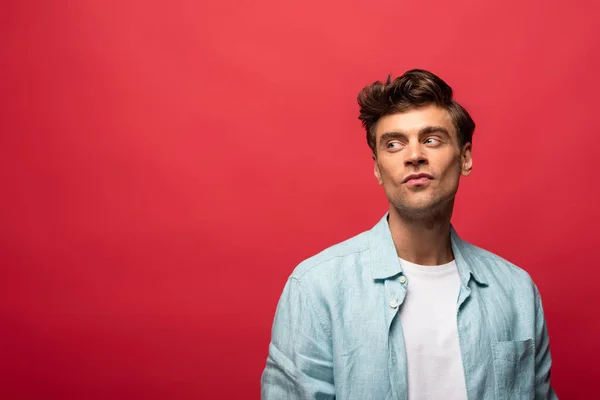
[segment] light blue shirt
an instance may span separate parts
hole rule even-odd
[[[266,367],[261,378],[261,396],[262,400],[304,399],[407,400],[407,361],[402,329],[398,313],[410,284],[403,273],[390,232],[386,214],[374,228],[329,248],[299,264],[288,279],[276,310]],[[547,331],[539,292],[528,273],[496,255],[461,240],[452,226],[451,242],[461,281],[457,305],[457,325],[468,398],[472,400],[495,399],[558,399],[550,384],[551,358]]]

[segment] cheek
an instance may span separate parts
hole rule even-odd
[[[445,185],[456,186],[458,183],[460,178],[461,172],[460,163],[453,163],[452,165],[448,166],[440,176],[440,181]]]
[[[405,175],[403,171],[395,169],[396,170],[387,170],[385,175],[384,180],[387,183],[391,186],[400,186],[403,179]]]
[[[402,171],[398,168],[391,162],[382,162],[379,164],[379,168],[381,179],[385,182],[392,182],[398,180],[402,175]]]

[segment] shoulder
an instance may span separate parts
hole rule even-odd
[[[490,251],[463,241],[462,244],[462,250],[468,261],[470,266],[475,274],[481,277],[483,281],[490,283],[496,283],[510,291],[523,291],[538,295],[536,286],[530,274],[524,269],[518,266],[512,262]]]
[[[355,236],[331,246],[304,260],[297,265],[291,275],[291,278],[301,281],[309,280],[323,276],[337,273],[339,268],[350,267],[354,267],[361,263],[358,261],[367,256],[369,248],[368,230]]]

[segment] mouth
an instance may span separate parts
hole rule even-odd
[[[431,179],[433,179],[434,178],[430,175],[425,173],[421,173],[417,174],[412,174],[406,177],[403,182],[409,186],[420,186],[428,184]]]

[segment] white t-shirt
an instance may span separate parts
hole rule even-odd
[[[439,266],[422,266],[400,259],[406,277],[407,293],[399,313],[403,330],[407,356],[407,362],[409,400],[439,399],[448,400],[462,400],[467,399],[466,386],[457,330],[457,301],[460,288],[460,279],[455,261]]]

